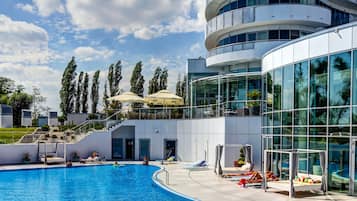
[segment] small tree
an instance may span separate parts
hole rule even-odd
[[[89,95],[88,91],[89,81],[89,77],[88,73],[85,73],[82,89],[81,103],[82,107],[82,113],[88,113],[88,93]]]
[[[80,113],[81,106],[81,102],[82,88],[82,84],[84,73],[82,72],[84,71],[80,72],[78,79],[77,85],[76,96],[75,109],[75,113]]]
[[[91,111],[93,114],[97,113],[97,107],[99,99],[99,79],[100,71],[98,70],[94,73],[92,81],[91,95],[91,99],[92,103]]]
[[[103,102],[104,110],[107,111],[108,111],[109,107],[109,103],[108,98],[109,98],[107,92],[107,83],[106,81],[104,87]]]
[[[164,90],[167,89],[168,73],[168,71],[165,67],[160,76],[160,87],[159,85],[160,90]]]
[[[157,67],[154,72],[153,78],[149,81],[149,83],[148,94],[152,94],[158,92],[160,89],[160,85],[159,81],[160,77],[162,71],[160,67]]]
[[[74,107],[75,89],[75,82],[76,72],[75,72],[77,67],[74,56],[71,60],[67,65],[67,66],[64,71],[62,78],[62,83],[61,81],[62,86],[60,92],[60,98],[61,100],[60,107],[63,114],[65,116],[69,113],[73,112]]]

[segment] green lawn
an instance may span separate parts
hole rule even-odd
[[[36,128],[0,128],[0,144],[8,144],[17,142],[21,137],[27,134],[31,134],[35,129]]]

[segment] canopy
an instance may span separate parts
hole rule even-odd
[[[162,90],[158,92],[147,96],[146,98],[145,96],[145,102],[149,105],[155,105],[172,106],[179,106],[184,105],[184,103],[183,98],[174,94],[173,94],[167,90]]]
[[[110,101],[118,101],[122,103],[143,103],[144,101],[144,99],[136,94],[132,92],[125,92],[121,94],[113,97],[108,98],[107,100]]]

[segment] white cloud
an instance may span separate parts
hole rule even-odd
[[[81,47],[77,47],[74,51],[75,56],[81,61],[87,61],[85,62],[101,59],[106,59],[112,56],[113,56],[114,52],[115,51],[103,48],[99,49],[95,49],[92,47],[87,46],[83,46]]]
[[[64,13],[65,10],[63,5],[61,2],[61,0],[33,0],[33,2],[37,9],[39,15],[45,17],[49,16],[55,12]]]
[[[66,39],[64,37],[60,37],[60,39],[58,41],[59,44],[63,44],[62,45],[66,43]]]
[[[59,103],[59,90],[61,73],[47,66],[48,60],[58,56],[48,49],[48,35],[46,31],[40,27],[30,23],[19,21],[14,21],[10,18],[4,15],[0,15],[0,75],[13,79],[17,84],[21,84],[25,86],[27,92],[31,92],[33,85],[41,88],[42,95],[46,96],[48,106],[54,109],[58,109]]]
[[[104,1],[100,0],[67,0],[66,4],[66,8],[71,17],[72,24],[74,24],[80,30],[103,29],[108,30],[115,30],[119,32],[119,40],[124,36],[132,34],[134,37],[147,40],[153,38],[165,35],[171,33],[194,32],[201,32],[204,28],[204,2],[201,0],[182,0],[178,1],[162,0],[152,0],[148,3],[144,3],[140,0],[108,0]],[[192,16],[192,13],[197,13],[197,15]]]
[[[34,13],[35,11],[34,12],[34,7],[32,5],[28,4],[26,4],[18,3],[17,5],[16,3],[16,8],[17,8],[30,13]]]
[[[34,65],[30,66],[26,66],[21,64],[7,63],[0,63],[0,72],[1,76],[7,77],[12,79],[17,83],[15,84],[20,84],[24,85],[27,92],[31,93],[33,86],[39,87],[41,91],[41,94],[47,98],[46,104],[52,109],[57,110],[59,106],[59,99],[60,81],[62,73],[47,66]]]
[[[21,21],[14,21],[8,17],[4,15],[0,15],[0,62],[19,62],[23,63],[32,64],[46,63],[48,56],[47,52],[48,50],[48,34],[44,29],[33,24]]]

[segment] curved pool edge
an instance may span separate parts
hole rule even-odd
[[[194,198],[181,193],[176,191],[164,184],[159,181],[158,176],[158,174],[165,168],[163,168],[159,166],[155,166],[160,168],[159,170],[155,171],[152,177],[153,182],[157,185],[164,190],[165,190],[176,195],[192,201],[199,201],[199,200]]]

